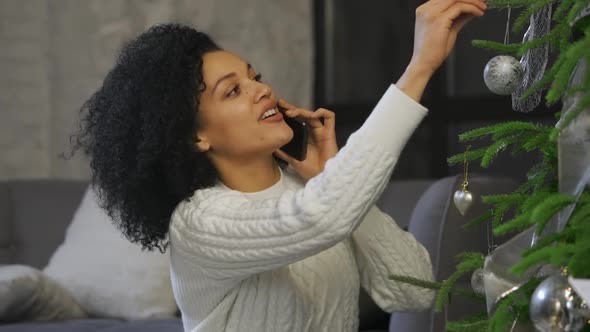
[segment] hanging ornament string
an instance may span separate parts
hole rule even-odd
[[[468,183],[469,185],[468,178],[468,168],[467,153],[471,147],[470,145],[469,145],[464,152],[464,176],[464,180],[462,184],[461,189],[464,191],[468,191]]]
[[[494,218],[493,213],[493,209],[492,211],[492,215],[491,220],[488,221],[487,229],[486,231],[487,235],[488,255],[495,250],[497,246],[494,242],[493,229],[493,222]]]
[[[513,322],[511,327],[510,332],[513,332],[515,328],[518,321],[519,315],[520,317],[520,312],[517,312],[517,314]]]
[[[507,12],[507,20],[505,32],[504,41],[504,45],[507,45],[509,42],[509,38],[510,32],[509,34],[510,28],[511,9],[510,5],[509,7],[508,5]]]
[[[467,177],[468,171],[467,152],[469,151],[470,147],[469,145],[464,152],[464,159],[463,168],[464,172],[463,173],[464,177],[464,181],[462,185],[465,190],[468,184]]]

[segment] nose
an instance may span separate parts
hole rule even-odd
[[[257,103],[258,103],[266,98],[270,98],[272,94],[272,90],[270,86],[264,83],[260,82],[256,82],[256,91],[254,100],[256,104]]]

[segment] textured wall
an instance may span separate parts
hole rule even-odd
[[[313,46],[311,1],[263,0],[1,0],[0,5],[0,118],[0,179],[23,178],[88,178],[89,173],[86,160],[80,156],[68,161],[60,159],[57,155],[67,150],[69,134],[76,128],[79,107],[100,84],[113,62],[117,51],[123,42],[135,36],[154,24],[168,22],[177,22],[189,24],[207,32],[224,48],[237,53],[255,66],[280,96],[306,107],[312,106]]]

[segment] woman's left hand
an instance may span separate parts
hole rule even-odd
[[[323,171],[326,162],[337,154],[338,148],[336,141],[335,126],[335,116],[334,112],[322,108],[318,109],[314,112],[293,106],[281,98],[278,105],[288,110],[283,114],[289,117],[300,119],[306,123],[309,129],[309,135],[306,159],[302,161],[298,161],[279,149],[274,152],[275,156],[289,163],[296,171],[300,175],[307,180],[311,179]]]

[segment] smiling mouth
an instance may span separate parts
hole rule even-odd
[[[274,108],[269,110],[264,113],[260,119],[261,120],[263,120],[274,117],[279,113],[278,109],[276,107]]]

